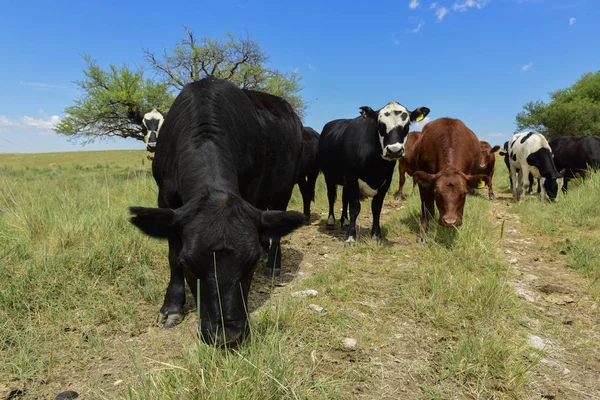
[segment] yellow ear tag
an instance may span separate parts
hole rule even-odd
[[[416,118],[416,122],[419,122],[424,119],[424,116],[425,115],[421,114]]]
[[[482,189],[485,188],[485,182],[482,180],[481,180],[478,185],[478,189]]]

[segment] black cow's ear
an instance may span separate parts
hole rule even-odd
[[[430,189],[433,185],[435,181],[435,175],[427,173],[423,171],[416,171],[413,175],[413,179],[417,182],[420,188],[426,189]]]
[[[507,153],[507,151],[503,149],[503,151],[502,149],[499,153],[500,156],[505,156]]]
[[[282,237],[292,232],[304,224],[305,217],[303,213],[295,211],[261,211],[260,220],[258,227],[259,232],[270,237]]]
[[[146,234],[152,237],[162,239],[167,238],[172,233],[175,228],[176,222],[176,214],[174,210],[167,208],[157,208],[131,207],[129,209],[133,216],[130,218],[130,222]]]
[[[360,115],[364,118],[368,118],[377,119],[378,114],[372,108],[368,106],[363,106],[359,108],[361,109]]]
[[[565,172],[566,174],[566,170],[564,167],[558,174],[557,178],[560,179],[560,178],[564,178]]]
[[[479,184],[482,180],[488,187],[490,182],[490,181],[488,176],[483,174],[480,174],[476,175],[466,175],[468,187],[472,189],[477,189],[479,185]]]
[[[497,145],[495,146],[491,149],[491,153],[494,153],[501,149],[501,146]]]
[[[430,110],[429,108],[425,107],[419,107],[410,113],[410,121],[413,122],[418,122],[422,120],[429,114]]]

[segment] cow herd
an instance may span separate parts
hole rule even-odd
[[[261,257],[266,257],[265,275],[278,276],[281,269],[280,238],[310,221],[310,204],[315,195],[315,183],[320,172],[324,175],[329,203],[327,227],[333,230],[337,222],[334,214],[337,186],[342,186],[342,213],[338,224],[346,231],[345,246],[356,244],[356,220],[360,212],[362,198],[371,198],[372,223],[371,236],[378,241],[382,240],[380,217],[383,202],[391,183],[395,166],[399,160],[400,186],[394,197],[402,199],[406,173],[418,184],[421,200],[421,228],[416,241],[422,242],[437,205],[441,226],[461,226],[466,196],[485,183],[489,188],[489,198],[493,199],[492,181],[496,152],[501,148],[482,141],[459,119],[441,118],[427,123],[420,132],[410,130],[410,124],[424,119],[431,110],[419,106],[411,111],[394,100],[378,110],[363,105],[357,118],[333,120],[324,126],[321,134],[303,125],[288,102],[279,97],[253,90],[241,89],[229,82],[210,77],[185,85],[166,116],[154,109],[144,116],[147,149],[155,151],[152,166],[153,175],[158,187],[158,208],[131,207],[131,222],[148,236],[168,240],[170,279],[158,318],[164,327],[172,327],[182,322],[186,282],[195,298],[200,283],[201,336],[204,341],[218,345],[235,345],[248,334],[247,299],[254,268]],[[548,144],[542,135],[529,132],[515,135],[505,145],[502,153],[510,173],[514,198],[519,200],[524,186],[533,186],[533,178],[539,179],[542,195],[555,201],[563,181],[583,173],[589,165],[600,163],[600,138],[561,138]],[[296,183],[302,195],[305,213],[286,210]]]

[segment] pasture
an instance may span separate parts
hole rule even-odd
[[[144,151],[112,151],[0,156],[0,397],[54,399],[58,393],[74,389],[82,398],[171,399],[360,399],[549,398],[600,399],[600,282],[600,173],[570,185],[570,193],[556,204],[541,203],[535,196],[515,205],[508,190],[508,175],[501,158],[497,157],[494,185],[497,200],[489,202],[486,189],[467,199],[464,224],[457,232],[433,225],[426,245],[415,244],[420,210],[418,190],[409,178],[404,188],[407,201],[392,200],[398,185],[397,171],[382,211],[383,246],[370,240],[370,199],[362,203],[356,248],[344,248],[343,230],[327,231],[327,197],[322,175],[318,180],[311,224],[282,239],[282,277],[266,280],[258,267],[250,293],[251,337],[238,348],[225,351],[198,342],[196,308],[189,294],[184,323],[168,331],[154,324],[168,280],[167,243],[146,237],[128,222],[128,206],[156,206],[156,187]],[[302,210],[302,198],[296,187],[289,209]],[[318,290],[317,297],[293,297],[291,293],[306,289]],[[347,337],[357,341],[351,349],[343,343]],[[342,205],[338,195],[337,214]]]

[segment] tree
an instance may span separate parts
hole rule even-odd
[[[300,78],[296,72],[286,73],[264,67],[269,60],[265,52],[261,50],[258,44],[249,37],[242,39],[236,39],[234,35],[229,33],[225,33],[226,40],[217,40],[206,37],[200,40],[196,37],[191,29],[185,27],[185,37],[170,51],[164,51],[161,58],[147,49],[143,50],[147,61],[174,89],[181,90],[185,84],[209,76],[232,81],[243,89],[252,89],[264,91],[285,98],[300,116],[304,115],[306,107],[300,95]]]
[[[185,28],[185,37],[171,51],[165,51],[160,58],[147,49],[143,49],[146,59],[158,74],[158,79],[145,79],[143,69],[133,69],[125,63],[119,68],[111,64],[105,71],[88,55],[84,56],[87,66],[84,80],[75,82],[83,92],[82,96],[74,101],[73,105],[65,109],[66,115],[54,130],[58,133],[85,143],[108,137],[120,137],[144,140],[142,116],[154,107],[164,112],[168,111],[175,97],[185,84],[211,75],[218,78],[230,80],[242,88],[261,90],[280,96],[289,101],[301,118],[306,108],[300,95],[300,77],[295,73],[283,73],[265,66],[269,58],[251,38],[237,39],[232,34],[226,34],[226,40],[203,39],[199,41],[190,29]]]
[[[600,71],[593,73],[586,73],[571,87],[550,93],[551,102],[547,104],[541,101],[529,102],[523,106],[524,111],[520,112],[516,117],[517,131],[529,129],[542,133],[549,139],[560,136],[593,136],[600,135]]]
[[[89,55],[83,55],[88,67],[84,72],[86,79],[74,82],[83,92],[82,96],[74,101],[74,105],[65,109],[66,117],[62,119],[55,129],[56,133],[68,136],[75,141],[89,143],[101,138],[115,137],[134,138],[143,141],[142,119],[144,114],[154,107],[166,112],[174,100],[174,95],[170,93],[168,84],[144,78],[142,69],[134,70],[125,63],[119,68],[111,64],[107,70],[101,69]]]

